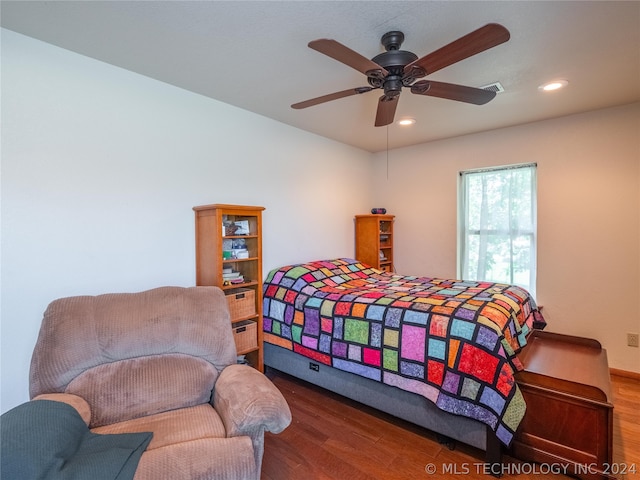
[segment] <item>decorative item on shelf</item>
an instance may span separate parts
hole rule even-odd
[[[387,212],[385,208],[372,208],[371,211],[372,214],[386,214],[386,212]]]
[[[230,236],[235,235],[239,227],[234,223],[232,222],[224,222],[223,225],[223,231],[225,236]]]
[[[245,249],[247,248],[246,244],[246,240],[243,238],[239,239],[233,239],[232,244],[232,250]]]
[[[223,223],[223,230],[224,236],[249,235],[250,233],[248,220],[242,220],[234,221],[225,220]]]
[[[245,259],[249,258],[249,253],[247,249],[236,249],[232,250],[232,257],[238,259]]]
[[[223,279],[223,285],[227,285],[244,283],[244,278],[241,273],[230,268],[225,268],[222,275]]]
[[[247,220],[243,220],[239,221],[235,221],[234,223],[237,228],[235,234],[236,235],[248,235],[250,234],[249,225],[249,221]]]
[[[237,358],[237,364],[248,365],[248,361],[246,359],[246,355],[238,355]]]

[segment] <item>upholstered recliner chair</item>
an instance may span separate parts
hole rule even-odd
[[[64,298],[52,302],[46,310],[32,360],[30,375],[30,398],[62,401],[75,407],[93,433],[120,433],[153,432],[153,438],[140,459],[134,480],[225,479],[259,479],[264,447],[264,431],[279,433],[292,421],[290,411],[281,393],[263,374],[247,365],[238,365],[226,299],[218,287],[162,287],[139,293],[124,293]]]

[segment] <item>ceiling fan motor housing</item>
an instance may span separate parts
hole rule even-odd
[[[401,93],[402,87],[407,85],[403,81],[403,75],[404,67],[418,59],[418,56],[411,52],[399,49],[404,39],[404,34],[399,31],[392,31],[382,35],[381,42],[386,51],[372,58],[371,60],[382,67],[389,72],[386,77],[380,78],[373,75],[367,77],[369,84],[375,88],[383,88],[386,96],[393,97]]]

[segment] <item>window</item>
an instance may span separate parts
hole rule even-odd
[[[459,275],[463,280],[481,280],[502,283],[516,284],[526,289],[535,297],[536,274],[536,164],[528,164],[497,168],[460,172],[459,205]]]

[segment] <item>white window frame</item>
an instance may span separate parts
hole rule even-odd
[[[508,235],[510,239],[516,236],[529,236],[531,243],[531,247],[529,267],[529,285],[521,285],[529,291],[534,298],[536,293],[537,261],[537,164],[532,163],[501,166],[488,168],[469,170],[459,172],[458,194],[458,251],[457,262],[458,278],[465,280],[476,280],[497,281],[493,279],[481,278],[469,278],[467,240],[469,234],[480,236],[481,230],[468,231],[467,226],[468,207],[469,201],[466,180],[471,175],[489,173],[493,174],[497,172],[526,168],[532,169],[531,198],[531,212],[532,224],[530,229],[524,229],[512,230],[511,224],[507,230],[488,230],[484,233]],[[510,279],[501,280],[506,283],[517,284],[513,279],[513,270],[511,262],[509,262]]]

